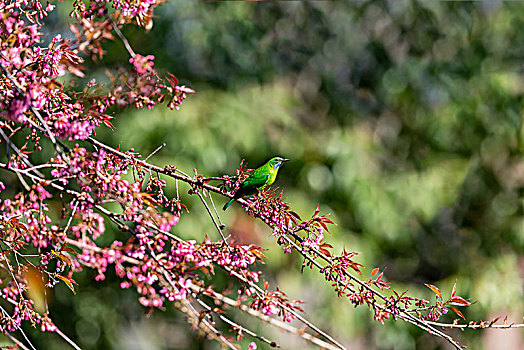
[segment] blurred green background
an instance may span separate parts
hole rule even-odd
[[[276,185],[283,189],[287,200],[303,218],[312,214],[317,205],[338,224],[326,238],[338,250],[361,251],[358,261],[365,265],[362,278],[367,279],[374,267],[386,268],[385,276],[400,290],[407,288],[412,295],[433,300],[433,293],[423,283],[437,284],[448,297],[454,281],[458,280],[458,294],[478,302],[462,312],[470,321],[508,315],[509,321],[522,322],[523,308],[524,236],[524,116],[523,112],[524,4],[512,2],[362,1],[245,2],[177,1],[166,3],[157,9],[151,33],[129,25],[123,31],[137,53],[155,55],[155,69],[175,74],[182,83],[198,91],[184,102],[180,111],[169,111],[163,105],[149,111],[130,109],[116,112],[116,131],[100,130],[97,137],[114,146],[132,147],[146,156],[164,142],[166,146],[149,160],[158,165],[173,164],[190,174],[194,168],[208,177],[233,173],[242,158],[253,168],[276,154],[293,160],[282,167]],[[239,241],[260,244],[267,249],[267,264],[261,267],[273,287],[279,286],[292,299],[304,299],[307,318],[353,349],[450,349],[447,344],[402,322],[376,323],[366,307],[354,309],[347,300],[339,299],[318,272],[300,271],[301,261],[296,254],[284,255],[269,231],[235,205],[221,217]],[[120,291],[115,277],[97,284],[91,271],[80,275],[76,297],[64,286],[57,287],[51,313],[61,329],[86,349],[219,349],[219,344],[198,338],[180,314],[170,309],[146,318],[133,290]],[[522,330],[449,332],[472,349],[522,349]],[[191,211],[174,229],[181,237],[201,239],[206,232],[213,237],[216,233],[202,205],[181,186],[181,194]],[[91,75],[101,80],[105,69],[128,63],[122,42],[104,43],[107,55],[102,62],[89,63]],[[281,344],[284,349],[313,348],[301,340],[248,320],[246,324]],[[71,3],[59,3],[49,22],[53,31],[61,31],[67,21]],[[40,348],[67,348],[57,336],[30,333]],[[226,199],[216,196],[215,201],[220,207]],[[174,195],[174,182],[169,182],[169,194]],[[244,315],[235,315],[237,323],[246,319]],[[452,322],[454,314],[443,319]]]

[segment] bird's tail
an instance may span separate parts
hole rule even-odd
[[[225,211],[235,200],[235,198],[231,198],[223,207],[222,209]]]

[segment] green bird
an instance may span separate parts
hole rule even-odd
[[[255,170],[241,183],[240,187],[229,201],[223,206],[223,210],[225,210],[236,200],[244,196],[255,194],[256,192],[264,189],[274,183],[279,169],[285,161],[289,161],[289,159],[278,157],[274,157],[266,163]]]

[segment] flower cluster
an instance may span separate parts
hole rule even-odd
[[[141,22],[144,18],[151,17],[153,9],[165,0],[91,0],[87,6],[82,0],[75,0],[73,5],[74,9],[72,16],[74,16],[78,19],[85,18],[89,18],[94,15],[99,15],[107,11],[106,6],[109,5],[114,9],[122,11],[123,16],[130,19],[135,18],[138,24],[147,24]]]
[[[52,197],[43,185],[32,185],[27,193],[21,192],[17,193],[12,199],[6,199],[0,202],[0,222],[4,227],[4,231],[0,233],[4,239],[13,244],[30,243],[34,246],[44,248],[53,244],[55,239],[53,230],[48,226],[52,221],[48,214],[49,210],[45,200]],[[23,224],[19,222],[19,218],[27,218]]]
[[[207,239],[199,245],[194,241],[181,241],[172,244],[170,248],[164,246],[163,251],[157,248],[154,252],[150,252],[141,246],[139,240],[133,239],[118,248],[119,254],[112,253],[119,257],[115,269],[119,277],[127,280],[121,285],[128,287],[133,283],[141,295],[140,301],[144,306],[159,308],[167,302],[185,299],[193,292],[191,288],[194,284],[204,288],[205,283],[201,278],[214,273],[215,266],[223,268],[232,275],[240,275],[244,281],[257,282],[260,273],[249,269],[256,261],[260,261],[262,254],[259,247],[253,246],[237,246],[224,250],[221,244],[211,242]],[[98,252],[99,259],[110,255],[106,252]]]
[[[0,86],[0,115],[9,120],[28,123],[34,118],[34,113],[39,113],[57,137],[73,140],[84,139],[92,135],[97,124],[82,114],[80,106],[64,93],[62,84],[56,79],[70,72],[81,75],[78,67],[83,61],[59,34],[54,37],[48,47],[44,48],[36,45],[40,42],[40,33],[36,24],[28,24],[15,12],[9,12],[0,26],[0,63],[5,70],[8,78],[1,81]]]
[[[296,300],[289,300],[285,294],[277,288],[276,290],[268,290],[268,282],[264,280],[265,290],[261,295],[256,297],[250,306],[256,310],[260,310],[263,314],[268,316],[277,315],[277,314],[282,317],[284,321],[289,322],[297,318],[291,310],[303,311],[298,305],[302,304],[304,301]]]
[[[107,19],[98,24],[82,18],[79,26],[71,26],[78,39],[74,42],[63,40],[60,34],[55,36],[48,47],[39,46],[41,34],[36,23],[28,23],[21,18],[21,13],[13,10],[4,13],[4,19],[0,25],[0,63],[9,79],[0,80],[0,115],[11,121],[34,124],[35,112],[41,116],[40,124],[45,122],[55,137],[72,141],[85,139],[94,134],[95,128],[102,124],[112,127],[108,110],[112,106],[120,108],[133,104],[136,108],[151,107],[166,100],[169,108],[177,110],[187,94],[195,91],[184,86],[179,86],[176,78],[171,75],[166,80],[159,78],[153,68],[153,56],[134,55],[130,60],[134,68],[132,72],[122,70],[111,78],[113,85],[110,91],[105,91],[91,81],[82,93],[65,91],[63,85],[58,79],[68,73],[83,78],[83,60],[77,52],[90,52],[102,58],[102,51],[99,39],[113,39],[111,22]],[[120,2],[117,7],[125,7],[126,2]],[[42,9],[39,14],[43,16],[48,13]],[[155,2],[147,2],[147,9]],[[51,11],[53,7],[49,5],[46,10]],[[139,4],[136,11],[144,7]]]
[[[131,63],[138,74],[145,74],[149,72],[153,72],[154,59],[154,55],[142,56],[138,54],[128,60]]]

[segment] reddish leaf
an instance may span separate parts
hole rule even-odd
[[[288,212],[290,215],[291,216],[295,219],[297,220],[301,220],[301,218],[296,212],[289,210]]]
[[[323,253],[323,254],[327,256],[331,256],[331,253],[327,250],[323,248],[319,248],[319,251]]]
[[[69,66],[68,69],[69,71],[79,77],[84,77],[85,75],[82,71],[83,67],[81,67]]]
[[[254,249],[250,251],[252,252],[251,253],[261,260],[263,263],[263,259],[266,257],[261,251]]]
[[[57,275],[57,277],[63,281],[72,291],[76,296],[76,293],[74,289],[73,283],[76,284],[77,284],[73,279],[65,276]]]
[[[471,302],[459,296],[453,296],[450,300],[449,298],[449,302],[455,305],[462,306],[467,306],[471,305]]]
[[[379,272],[379,268],[377,268],[379,267],[375,268],[372,272],[370,277],[372,277],[377,273]]]
[[[172,87],[176,87],[174,86],[178,85],[178,79],[172,74],[168,72],[166,73],[170,76],[167,79],[171,86]]]
[[[115,128],[112,123],[108,120],[103,120],[104,124],[112,130],[113,130],[114,132]]]
[[[157,206],[156,201],[152,196],[151,194],[144,192],[142,192],[137,195],[143,200],[143,202],[148,206],[154,208]]]
[[[71,247],[63,246],[60,251],[76,254],[76,251],[72,248]]]
[[[380,274],[376,279],[377,281],[381,280],[385,271],[381,272]]]
[[[62,254],[58,254],[57,257],[67,265],[70,266],[71,264],[71,259],[68,257]]]
[[[497,317],[490,322],[491,325],[497,322],[501,317],[499,316]]]
[[[326,223],[334,225],[336,225],[334,222],[329,219],[325,217],[323,217],[322,220],[323,221]]]
[[[8,221],[8,225],[15,229],[18,232],[27,232],[28,230],[25,224],[19,222],[19,221],[17,218],[13,217]]]
[[[433,291],[438,297],[442,299],[442,295],[440,290],[435,286],[430,284],[424,284]]]
[[[454,283],[451,295],[452,297],[455,296],[456,290],[456,280],[455,283]]]
[[[71,259],[65,255],[60,253],[60,252],[55,251],[51,251],[51,254],[55,257],[56,257],[62,261],[68,266],[72,265],[71,264]]]
[[[461,312],[456,308],[455,307],[451,307],[449,308],[453,311],[459,316],[463,319],[465,320],[465,318]]]

